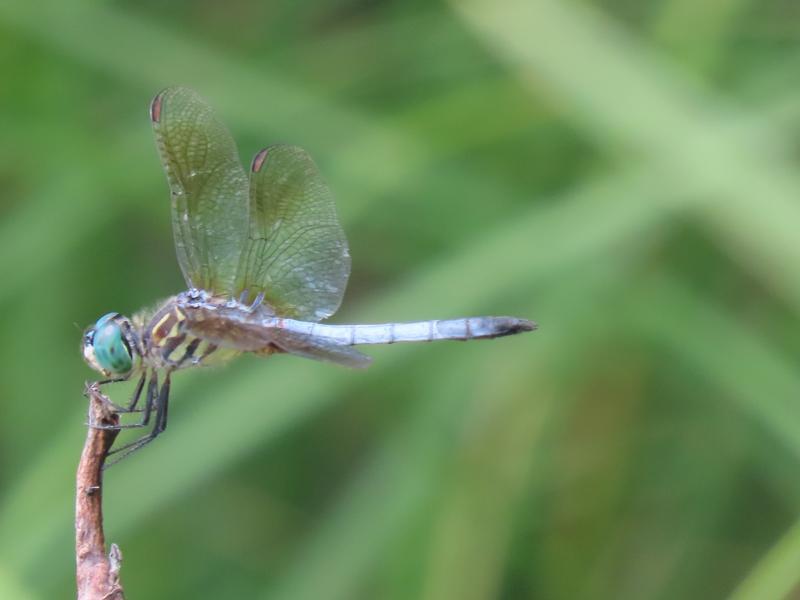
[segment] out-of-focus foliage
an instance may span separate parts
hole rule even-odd
[[[80,329],[110,309],[130,313],[182,288],[173,254],[167,192],[145,113],[150,97],[167,84],[191,85],[210,101],[233,130],[245,163],[265,143],[288,142],[308,148],[332,186],[351,245],[354,271],[339,323],[513,313],[540,321],[540,332],[492,342],[376,348],[374,366],[364,374],[288,357],[241,360],[227,368],[176,376],[168,432],[156,443],[110,470],[106,477],[106,532],[126,554],[122,575],[129,598],[402,599],[506,599],[777,598],[800,588],[800,165],[796,154],[800,122],[800,9],[791,1],[455,0],[449,3],[336,0],[332,2],[2,0],[0,15],[0,598],[67,598],[73,596],[72,479],[84,432],[83,380],[91,377],[78,352]]]

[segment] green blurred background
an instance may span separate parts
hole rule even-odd
[[[385,0],[180,2],[1,0],[0,16],[0,599],[73,598],[73,475],[85,432],[82,381],[92,376],[78,352],[81,329],[109,310],[131,313],[183,288],[172,245],[167,190],[146,116],[149,99],[166,84],[188,84],[209,99],[232,129],[245,162],[264,144],[287,141],[308,148],[334,189],[353,255],[353,272],[343,309],[332,322],[404,320],[511,313],[539,321],[540,332],[497,341],[374,348],[375,366],[360,373],[289,357],[243,358],[228,368],[184,373],[175,379],[169,429],[160,440],[106,473],[106,532],[126,556],[121,575],[129,598],[389,599],[780,598],[800,587],[800,336],[800,168],[800,7],[790,0],[542,0],[422,2]]]

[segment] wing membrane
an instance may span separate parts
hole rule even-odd
[[[160,156],[169,184],[171,199],[173,231],[178,261],[188,286],[219,293],[232,294],[237,267],[247,233],[248,207],[248,181],[229,131],[216,117],[210,106],[195,92],[186,88],[175,87],[164,90],[155,97],[151,105],[151,118]]]
[[[251,167],[250,188],[250,217],[249,236],[239,264],[236,287],[253,295],[261,293],[279,315],[317,322],[333,314],[339,308],[350,271],[350,259],[346,238],[337,217],[332,194],[309,155],[302,148],[277,144],[264,149],[255,156]]]

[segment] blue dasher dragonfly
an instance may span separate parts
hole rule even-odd
[[[234,140],[206,102],[190,88],[172,87],[157,94],[150,105],[150,116],[171,196],[172,225],[178,262],[189,289],[162,302],[155,310],[141,312],[130,319],[118,313],[106,314],[84,332],[82,349],[85,361],[106,378],[100,385],[139,377],[130,402],[120,412],[142,412],[141,421],[124,427],[152,427],[148,434],[113,451],[125,456],[156,438],[166,428],[172,372],[190,367],[223,363],[246,351],[264,356],[286,353],[352,367],[366,367],[372,360],[352,346],[401,342],[496,338],[536,329],[534,322],[512,317],[481,317],[401,323],[334,325],[319,322],[335,313],[341,303],[351,266],[346,237],[336,215],[333,196],[307,151],[291,145],[275,145],[262,149],[253,158],[248,176],[240,162]],[[143,408],[136,408],[144,391]]]

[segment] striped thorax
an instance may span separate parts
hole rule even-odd
[[[190,291],[170,298],[153,315],[143,329],[142,338],[146,361],[152,368],[174,370],[200,365],[217,364],[227,361],[240,353],[236,351],[220,347],[210,341],[191,334],[186,329],[187,316],[186,311],[192,300],[187,297],[195,291]],[[222,299],[213,299],[203,292],[203,302],[211,305]]]

